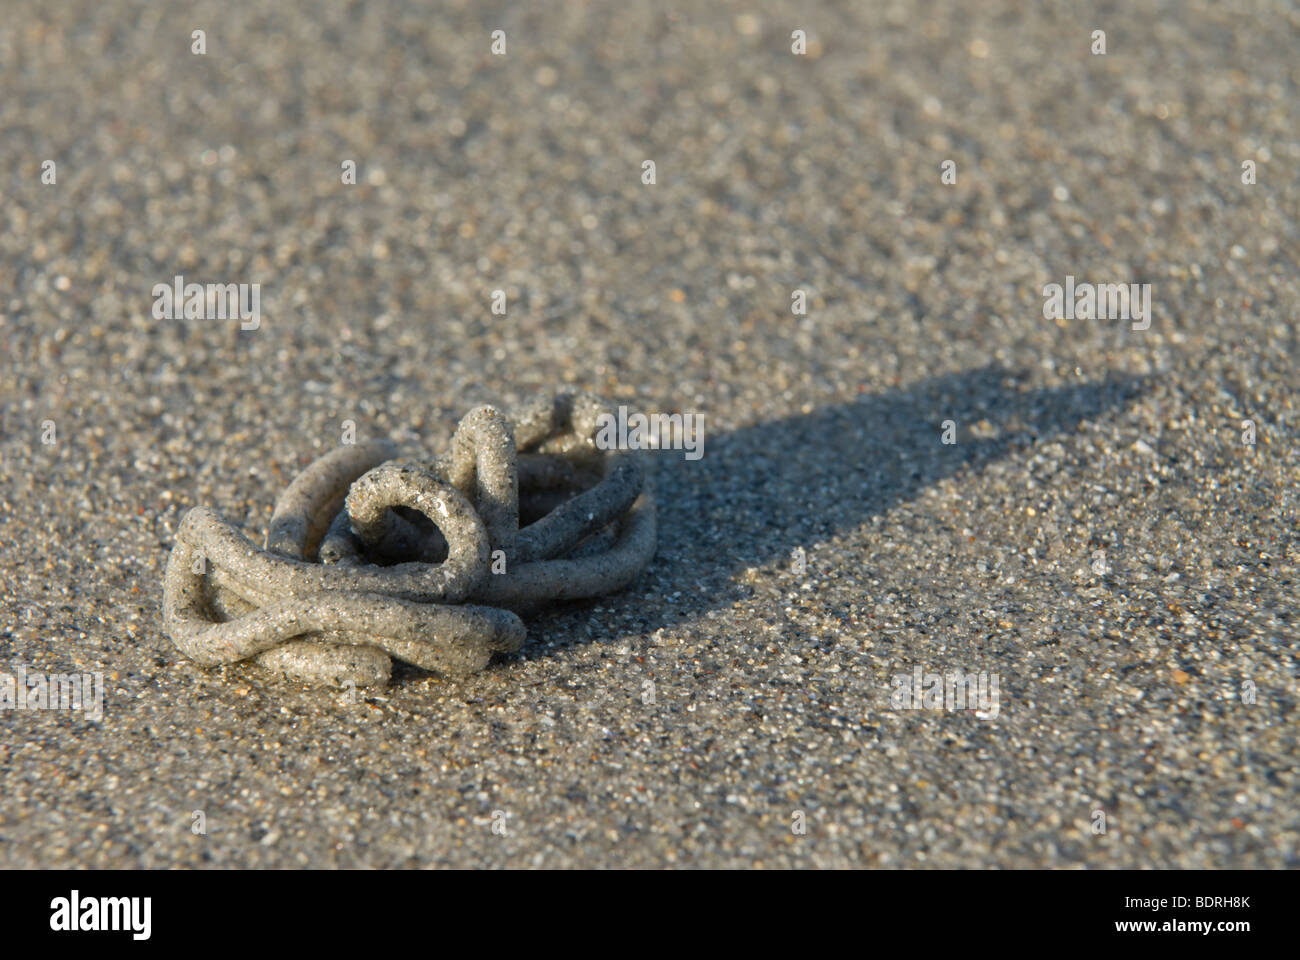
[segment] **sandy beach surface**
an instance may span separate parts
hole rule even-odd
[[[682,3],[141,2],[52,0],[9,10],[0,34],[0,670],[103,675],[103,719],[68,710],[0,710],[0,865],[23,867],[1300,867],[1296,713],[1300,471],[1296,320],[1300,304],[1300,13],[1292,3]],[[357,435],[444,449],[456,420],[477,403],[513,405],[555,387],[587,388],[631,409],[703,416],[703,456],[654,453],[661,540],[652,567],[628,590],[531,619],[528,647],[466,680],[400,667],[388,689],[361,697],[288,683],[244,664],[205,671],[180,655],[160,629],[161,574],[183,511],[209,504],[261,542],[276,496],[353,421]],[[154,288],[174,280],[260,285],[259,319],[156,318]],[[1043,288],[1068,281],[1148,291],[1147,320],[1050,316]],[[899,696],[918,674],[984,676],[987,703],[910,704]]]

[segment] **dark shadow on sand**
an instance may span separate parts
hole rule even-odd
[[[595,605],[604,605],[641,619],[649,630],[688,620],[706,610],[730,606],[748,591],[739,578],[746,568],[790,564],[796,547],[810,552],[817,543],[857,528],[947,477],[978,473],[992,463],[1074,430],[1084,421],[1099,418],[1127,405],[1141,390],[1145,378],[1122,375],[1056,389],[1025,388],[1016,373],[997,367],[924,380],[904,389],[864,395],[856,401],[717,434],[706,432],[702,459],[686,463],[681,452],[659,451],[652,456],[678,461],[659,465],[655,480],[659,522],[659,548],[651,567],[638,581],[613,598],[564,605],[529,623],[530,645],[543,637],[550,652],[587,639],[580,626]],[[943,422],[950,419],[957,425],[956,444],[942,444]]]

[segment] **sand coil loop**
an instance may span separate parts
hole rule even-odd
[[[606,404],[585,392],[538,397],[510,420],[490,406],[478,406],[461,419],[446,454],[431,461],[398,459],[397,448],[385,441],[344,446],[316,460],[293,481],[277,502],[262,550],[210,507],[194,507],[181,521],[164,577],[163,626],[182,653],[205,667],[251,659],[264,668],[292,679],[327,684],[384,685],[391,674],[392,658],[449,674],[467,674],[485,667],[494,652],[514,652],[524,644],[525,628],[520,618],[554,601],[593,597],[625,587],[649,564],[656,542],[654,503],[636,453],[600,450],[593,441]]]

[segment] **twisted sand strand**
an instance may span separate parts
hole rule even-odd
[[[551,601],[592,597],[626,587],[650,562],[656,543],[654,504],[636,454],[600,451],[593,442],[605,404],[589,394],[561,394],[529,403],[512,422],[492,407],[476,407],[461,420],[446,455],[429,462],[396,460],[396,449],[386,441],[344,447],[314,461],[287,489],[276,504],[263,550],[252,544],[237,527],[206,506],[189,510],[180,525],[164,578],[163,627],[182,652],[205,667],[249,659],[278,674],[313,683],[385,685],[394,658],[444,673],[463,674],[483,669],[494,653],[518,651],[526,636],[519,614],[532,613]],[[539,518],[521,527],[521,515]]]

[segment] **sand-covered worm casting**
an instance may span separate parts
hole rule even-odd
[[[163,627],[181,651],[204,667],[250,659],[273,673],[311,683],[372,686],[388,682],[392,658],[454,675],[484,668],[494,653],[520,650],[526,633],[521,618],[552,601],[592,597],[625,587],[648,565],[656,546],[654,501],[636,452],[602,450],[594,440],[607,405],[585,392],[538,397],[510,419],[488,405],[472,409],[459,423],[446,454],[435,459],[401,458],[396,447],[386,441],[344,446],[318,459],[293,481],[276,504],[263,549],[209,507],[194,507],[183,518],[164,573]]]

